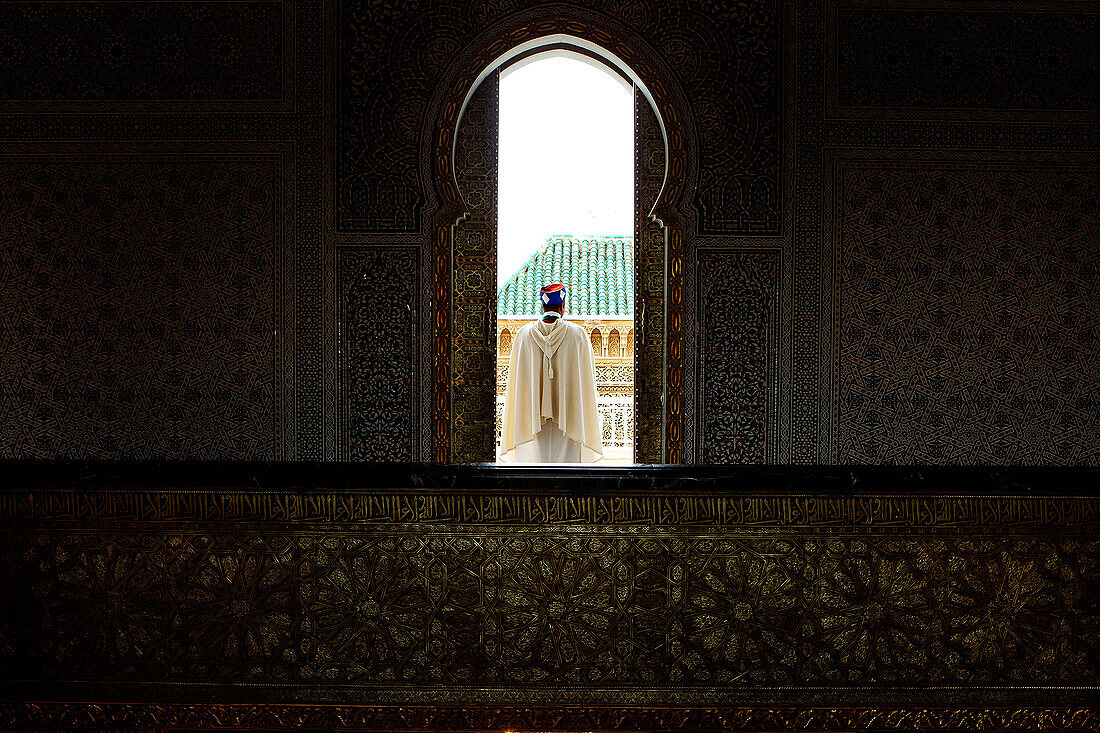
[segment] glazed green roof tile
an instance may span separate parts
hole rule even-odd
[[[632,316],[634,303],[633,282],[633,237],[574,237],[570,235],[556,235],[548,238],[506,282],[498,291],[498,315],[536,315],[542,312],[538,296],[539,289],[548,284],[559,282],[567,287],[566,309],[568,314],[579,316]]]

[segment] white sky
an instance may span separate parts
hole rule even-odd
[[[499,117],[498,287],[551,235],[633,235],[633,91],[625,79],[572,56],[537,57],[507,70],[500,78]]]

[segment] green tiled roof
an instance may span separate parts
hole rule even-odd
[[[543,313],[538,295],[541,287],[553,283],[563,283],[567,289],[566,314],[580,316],[609,316],[632,315],[634,310],[633,237],[574,237],[570,235],[557,235],[549,238],[507,281],[498,291],[498,315],[537,315]]]

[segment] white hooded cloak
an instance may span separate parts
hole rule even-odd
[[[507,462],[527,460],[521,447],[533,440],[553,441],[552,455],[561,455],[561,438],[553,429],[557,429],[564,438],[577,443],[577,451],[566,451],[577,456],[569,461],[594,462],[603,458],[602,431],[597,406],[594,356],[584,328],[560,318],[548,323],[539,319],[519,329],[513,343],[505,395],[501,444],[501,460]]]

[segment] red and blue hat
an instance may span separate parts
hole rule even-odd
[[[541,302],[545,305],[554,305],[563,303],[566,295],[566,289],[564,285],[560,283],[548,285],[540,289],[540,296]]]

